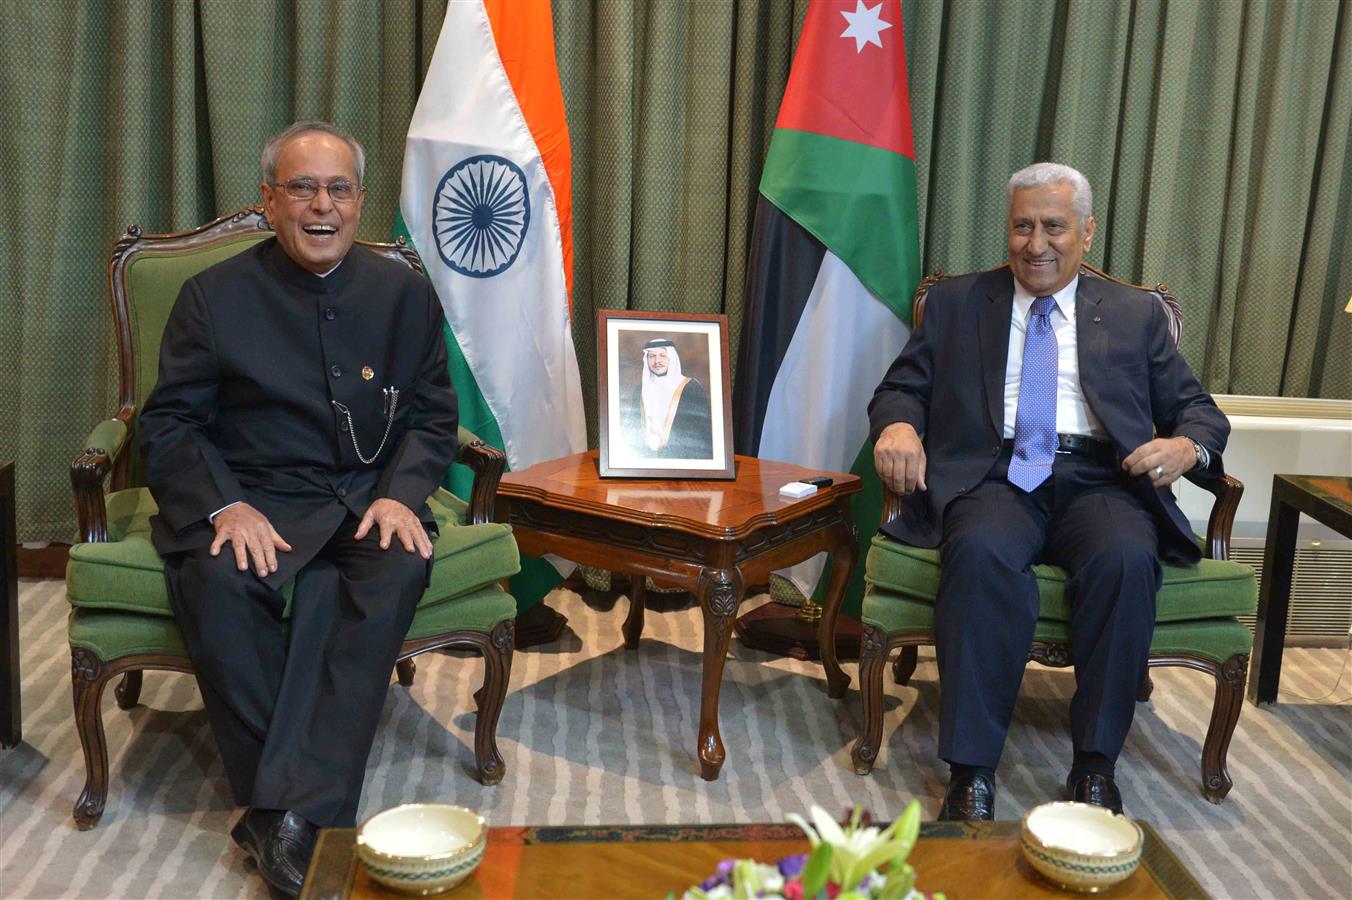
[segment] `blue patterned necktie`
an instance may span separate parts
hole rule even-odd
[[[1050,476],[1058,441],[1056,431],[1057,384],[1059,360],[1057,340],[1050,320],[1050,314],[1055,305],[1052,296],[1036,298],[1032,306],[1025,339],[1015,425],[1014,446],[1007,476],[1011,483],[1030,493]]]

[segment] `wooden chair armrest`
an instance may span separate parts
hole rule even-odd
[[[1244,488],[1243,483],[1232,476],[1224,475],[1219,478],[1193,480],[1194,484],[1212,493],[1216,498],[1208,521],[1206,555],[1210,558],[1220,560],[1228,560],[1233,523]]]
[[[455,461],[470,468],[474,473],[467,517],[467,524],[486,524],[494,521],[495,498],[499,483],[506,466],[506,456],[502,451],[486,443],[462,426],[459,430],[459,445]]]
[[[122,407],[115,416],[96,425],[85,441],[86,448],[74,458],[70,466],[70,477],[75,498],[79,535],[82,542],[104,542],[108,541],[105,493],[105,482],[125,450],[132,441],[135,417],[135,407]]]

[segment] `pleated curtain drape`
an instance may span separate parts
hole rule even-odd
[[[1004,261],[1004,183],[1014,169],[1043,158],[1071,163],[1092,180],[1100,237],[1089,260],[1131,281],[1168,281],[1185,306],[1184,353],[1213,392],[1352,398],[1352,316],[1342,311],[1352,290],[1352,41],[1351,4],[1337,0],[903,0],[925,266],[965,272]],[[130,222],[154,232],[189,228],[257,199],[258,154],[266,138],[296,118],[326,118],[353,132],[368,150],[368,196],[361,237],[389,238],[398,198],[404,135],[444,14],[445,0],[58,0],[41,4],[7,3],[0,19],[0,218],[9,230],[0,248],[0,459],[16,459],[21,540],[70,540],[75,525],[66,467],[92,424],[113,412],[116,377],[106,283],[108,249]],[[748,236],[760,172],[806,6],[805,0],[553,0],[558,59],[574,149],[575,334],[591,433],[595,435],[595,311],[616,307],[726,313],[738,338]]]

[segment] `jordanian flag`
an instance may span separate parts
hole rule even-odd
[[[402,231],[418,249],[445,309],[450,368],[463,425],[506,452],[509,468],[517,469],[587,448],[580,380],[571,330],[571,280],[572,258],[570,144],[556,62],[549,0],[451,0],[409,128],[405,151],[398,231]],[[512,583],[521,607],[533,605],[559,578],[550,566],[536,562]],[[456,471],[449,486],[461,497],[469,496],[469,475]]]
[[[828,470],[848,470],[865,477],[865,494],[854,499],[854,517],[864,542],[878,528],[882,491],[873,466],[866,408],[872,393],[907,339],[911,298],[920,276],[915,167],[905,62],[901,7],[899,0],[811,0],[763,171],[753,236],[737,374],[736,445],[741,453]],[[812,594],[822,576],[821,556],[785,572],[805,596]],[[858,615],[864,565],[861,557],[843,609]]]

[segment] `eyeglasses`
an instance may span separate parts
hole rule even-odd
[[[330,199],[336,203],[350,203],[365,189],[355,185],[347,179],[338,179],[326,184],[320,184],[309,178],[296,178],[284,183],[276,182],[271,183],[272,187],[281,188],[290,199],[305,201],[313,200],[321,189],[326,190]]]

